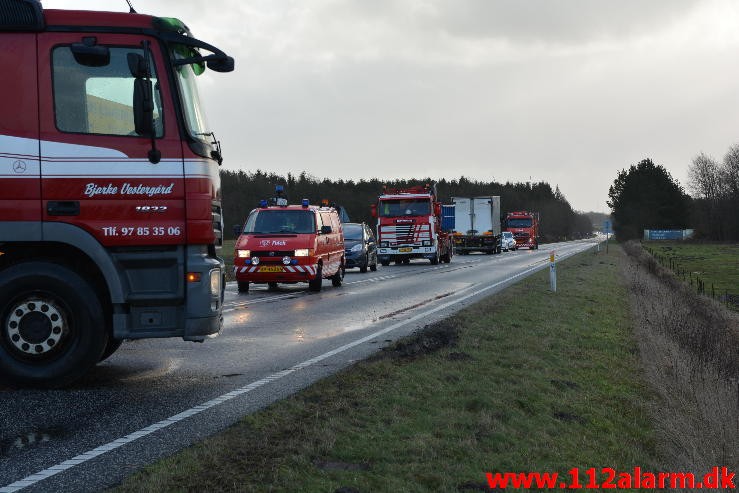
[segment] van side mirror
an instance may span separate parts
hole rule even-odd
[[[240,237],[241,231],[241,226],[240,224],[236,224],[232,226],[232,229],[235,237],[238,238],[239,235]]]
[[[332,233],[332,227],[328,225],[325,225],[321,227],[321,234],[328,234]]]

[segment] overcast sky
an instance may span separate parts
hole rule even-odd
[[[206,73],[201,80],[201,97],[206,103],[209,123],[222,142],[226,169],[262,170],[280,173],[305,171],[319,178],[466,178],[499,181],[546,181],[559,187],[576,210],[606,212],[607,191],[618,171],[647,157],[664,166],[685,187],[688,165],[700,151],[720,159],[739,136],[739,3],[734,0],[284,0],[132,0],[139,13],[181,18],[197,37],[214,44],[236,58],[236,70],[228,74]],[[43,0],[43,7],[127,11],[125,0]]]

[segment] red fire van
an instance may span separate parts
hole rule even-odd
[[[287,205],[286,199],[277,199],[272,206],[263,200],[259,207],[251,211],[236,243],[235,250],[234,269],[240,293],[248,292],[250,283],[267,283],[273,289],[280,283],[308,282],[310,291],[321,291],[323,279],[331,279],[333,286],[341,286],[345,270],[343,229],[336,208],[310,205],[306,198],[300,205]]]

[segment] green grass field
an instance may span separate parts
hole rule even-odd
[[[686,282],[690,282],[690,278],[699,278],[706,283],[706,294],[710,295],[712,285],[717,298],[723,296],[727,293],[732,294],[733,305],[729,304],[732,308],[739,310],[739,244],[711,244],[676,242],[660,242],[652,241],[642,243],[645,248],[663,258],[663,264],[670,266],[670,259],[672,259],[673,270],[679,273],[686,272]]]
[[[638,350],[632,336],[627,295],[619,276],[620,248],[611,248],[609,254],[583,254],[558,264],[558,293],[548,292],[548,272],[542,272],[429,328],[426,332],[385,351],[372,360],[358,364],[260,412],[246,417],[228,430],[148,468],[126,481],[119,491],[239,491],[332,492],[347,486],[345,491],[408,492],[487,490],[485,472],[522,471],[567,471],[574,467],[648,468],[654,464],[654,438],[646,407],[651,397],[641,377]]]

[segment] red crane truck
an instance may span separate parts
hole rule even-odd
[[[442,208],[434,187],[428,185],[397,189],[384,189],[376,204],[372,204],[372,215],[378,219],[377,227],[378,259],[383,266],[387,266],[392,261],[399,263],[409,263],[412,258],[426,258],[434,265],[440,262],[450,263],[453,254],[453,250],[450,233],[442,230]]]
[[[0,65],[8,69],[0,81],[0,224],[0,384],[58,387],[69,384],[116,350],[124,339],[176,337],[199,342],[221,330],[224,263],[218,254],[223,232],[219,167],[221,157],[219,145],[204,120],[195,78],[207,68],[219,72],[233,71],[234,61],[222,51],[193,37],[187,27],[177,19],[127,13],[44,10],[38,0],[4,0],[0,20]]]
[[[517,248],[526,247],[530,249],[538,249],[539,227],[539,212],[516,211],[507,213],[505,221],[506,230],[512,233],[516,242]]]

